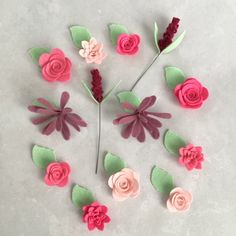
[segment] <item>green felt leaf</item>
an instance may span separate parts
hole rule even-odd
[[[127,33],[129,33],[127,29],[127,28],[120,24],[109,24],[108,28],[109,26],[110,37],[113,45],[116,45],[117,43],[118,36],[123,33],[129,34]]]
[[[154,24],[154,40],[157,50],[158,55],[160,52],[159,46],[158,43],[158,27],[156,21]]]
[[[99,104],[97,100],[95,99],[92,92],[85,82],[83,81],[82,80],[82,84],[85,89],[87,93],[93,100],[96,104]]]
[[[185,31],[175,39],[176,40],[172,42],[169,46],[165,48],[162,52],[164,54],[170,53],[172,51],[178,46],[179,46],[185,36],[186,32]]]
[[[182,147],[186,146],[186,142],[179,136],[173,132],[169,130],[167,130],[164,136],[164,145],[167,151],[172,154],[177,155],[179,155],[179,149]]]
[[[95,200],[91,192],[87,189],[81,186],[77,185],[75,185],[72,190],[72,201],[75,206],[82,209],[84,207],[82,206],[88,205],[95,201]]]
[[[167,84],[169,88],[173,89],[177,86],[175,85],[181,84],[183,83],[185,79],[185,75],[184,75],[183,71],[178,68],[174,67],[165,67],[165,79]]]
[[[70,31],[71,35],[74,45],[78,48],[82,48],[81,42],[84,41],[89,41],[91,37],[91,35],[87,28],[82,26],[72,26],[71,28],[70,26]]]
[[[105,95],[103,101],[101,102],[105,102],[111,95],[116,89],[120,84],[121,83],[121,79],[109,92]]]
[[[106,171],[109,176],[116,173],[117,172],[118,172],[124,168],[125,168],[125,164],[123,160],[119,157],[115,155],[108,152],[105,157],[104,160],[104,167]]]
[[[124,103],[127,102],[135,106],[136,107],[138,107],[139,106],[141,102],[140,98],[136,96],[133,92],[129,91],[123,91],[119,93],[118,92],[117,96],[119,100],[120,103]]]
[[[35,144],[32,150],[32,157],[34,164],[38,167],[45,169],[51,162],[55,162],[56,160],[56,158],[55,151],[51,149],[43,147],[36,145]]]
[[[168,174],[168,172],[162,169],[157,167],[158,166],[154,166],[151,173],[151,182],[154,188],[158,191],[162,193],[169,194],[170,192],[173,188],[174,187],[173,182],[172,176]]]
[[[33,47],[35,48],[30,48],[28,51],[29,54],[34,62],[34,63],[39,64],[39,60],[40,56],[44,53],[48,53],[51,51],[47,48],[39,48]]]

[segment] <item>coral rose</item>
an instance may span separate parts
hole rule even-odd
[[[194,109],[201,107],[205,99],[206,100],[208,97],[208,92],[207,88],[203,87],[202,85],[197,79],[193,78],[188,78],[188,79],[183,82],[185,83],[180,84],[175,87],[174,92],[175,96],[178,98],[180,105],[186,108],[196,108]]]
[[[204,156],[202,153],[202,148],[198,146],[196,146],[196,147],[191,144],[190,144],[185,147],[180,148],[179,151],[180,156],[179,159],[179,163],[182,165],[187,166],[185,167],[189,170],[196,169],[200,169],[202,168],[202,164],[200,163],[204,160]]]
[[[167,207],[169,211],[174,212],[181,212],[186,211],[189,209],[192,202],[192,197],[191,193],[188,192],[182,189],[183,188],[176,187],[170,192],[169,197],[167,201]]]
[[[44,180],[47,185],[51,186],[55,186],[64,187],[68,182],[68,177],[70,173],[70,167],[68,163],[64,162],[52,162],[54,163],[50,163],[47,167],[46,174]]]
[[[105,222],[106,223],[108,223],[110,222],[110,218],[107,214],[108,209],[106,206],[102,205],[101,205],[97,202],[93,202],[93,203],[89,205],[85,205],[83,208],[83,221],[86,222],[89,230],[93,230],[96,228],[101,231],[103,231]]]
[[[126,168],[125,168],[118,172],[116,173],[109,178],[108,183],[109,187],[113,190],[112,193],[114,199],[118,201],[122,201],[130,197],[135,197],[139,194],[140,190],[139,177],[137,173],[130,169]]]
[[[122,33],[124,34],[120,34],[117,40],[117,45],[116,49],[119,54],[123,55],[127,54],[128,55],[133,55],[138,51],[139,47],[140,39],[139,35],[135,34],[126,34]]]
[[[70,79],[71,71],[71,62],[64,54],[60,49],[56,48],[49,53],[44,53],[40,56],[39,61],[40,67],[41,65],[42,75],[44,79],[50,82],[58,81],[62,82],[66,81]]]
[[[91,38],[89,42],[87,41],[82,41],[81,44],[83,48],[79,50],[79,54],[85,59],[87,63],[92,63],[101,64],[103,60],[104,58],[105,60],[106,55],[103,50],[103,45],[102,43],[98,43],[96,39],[95,38]]]

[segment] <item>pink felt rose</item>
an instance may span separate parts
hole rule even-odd
[[[194,146],[191,144],[190,144],[185,147],[181,147],[179,150],[180,157],[179,158],[179,163],[184,166],[189,170],[197,169],[201,169],[202,168],[202,164],[200,163],[204,160],[204,156],[202,152],[202,148],[198,146]]]
[[[87,41],[82,41],[81,43],[82,47],[83,48],[79,50],[79,54],[85,59],[87,63],[92,63],[101,64],[103,60],[107,56],[104,52],[103,49],[103,45],[102,43],[98,43],[96,39],[95,38],[91,38],[89,42]]]
[[[97,202],[93,202],[93,203],[89,205],[85,205],[82,210],[83,210],[83,221],[86,222],[89,230],[93,230],[96,228],[101,231],[103,231],[105,222],[106,223],[108,223],[110,222],[110,218],[107,214],[108,209],[106,206],[102,205],[101,205]]]
[[[54,163],[50,163],[47,167],[46,174],[44,180],[47,185],[51,186],[55,186],[64,187],[68,182],[68,177],[70,173],[70,167],[68,163],[64,162],[52,162]]]
[[[40,56],[39,61],[39,65],[41,66],[42,74],[43,78],[48,81],[51,82],[59,81],[62,82],[66,81],[70,79],[71,71],[71,62],[64,54],[60,49],[56,48],[49,53],[44,53]]]
[[[184,83],[180,84],[175,87],[174,92],[175,96],[178,98],[180,105],[186,108],[196,108],[194,109],[201,107],[205,99],[206,100],[208,97],[208,92],[207,88],[203,87],[202,85],[197,79],[193,78],[189,78],[185,80]]]
[[[192,202],[192,197],[191,193],[188,192],[179,187],[176,187],[170,192],[169,197],[167,201],[167,207],[169,211],[174,212],[181,212],[186,211],[189,209]]]
[[[138,51],[139,47],[140,39],[139,35],[135,34],[126,34],[122,33],[124,34],[120,34],[117,40],[117,44],[116,49],[119,54],[123,55],[127,54],[128,55],[133,55]]]
[[[125,168],[111,176],[110,177],[108,181],[108,184],[112,191],[113,198],[118,201],[122,201],[130,197],[137,197],[140,192],[139,175],[131,169]]]

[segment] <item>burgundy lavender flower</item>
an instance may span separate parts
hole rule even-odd
[[[172,21],[168,26],[164,34],[163,33],[163,38],[158,41],[158,46],[159,44],[160,51],[164,50],[165,48],[171,44],[174,36],[177,32],[179,25],[179,23],[180,19],[175,17],[173,17]]]
[[[47,122],[46,126],[42,129],[42,134],[46,135],[50,135],[52,132],[56,130],[62,133],[62,135],[65,140],[69,140],[70,136],[70,131],[68,126],[67,123],[73,127],[78,131],[80,132],[80,127],[85,127],[88,125],[87,124],[80,116],[75,113],[73,113],[71,108],[67,107],[66,106],[70,96],[68,92],[63,92],[61,96],[60,103],[60,107],[57,107],[44,98],[38,98],[36,101],[40,104],[38,105],[31,105],[28,107],[29,111],[43,115],[38,117],[32,120],[32,123],[36,125],[41,124]]]
[[[102,81],[102,77],[101,77],[99,72],[98,69],[93,69],[92,71],[91,69],[92,80],[91,85],[92,85],[91,89],[93,93],[94,98],[100,103],[103,101],[103,94]]]
[[[131,111],[124,114],[119,114],[117,120],[116,118],[113,122],[114,125],[124,124],[126,125],[123,130],[122,132],[122,136],[127,139],[131,135],[136,138],[139,142],[144,142],[145,140],[145,129],[147,130],[154,139],[158,139],[160,135],[158,128],[162,126],[161,122],[155,118],[154,117],[164,118],[167,119],[171,118],[171,114],[167,113],[151,112],[146,110],[149,108],[156,102],[156,98],[155,96],[152,96],[144,98],[140,105],[136,107],[129,103],[128,102],[122,103],[122,107],[125,109]]]

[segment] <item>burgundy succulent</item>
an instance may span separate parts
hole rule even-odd
[[[91,69],[92,80],[91,85],[92,85],[91,89],[93,93],[94,98],[100,103],[101,101],[102,103],[103,98],[103,94],[102,81],[102,77],[101,77],[98,69],[93,69],[92,71]]]
[[[173,17],[172,21],[168,26],[164,34],[163,33],[163,38],[158,41],[158,46],[159,44],[160,51],[164,50],[165,48],[171,44],[175,34],[176,34],[179,26],[179,22],[180,20],[179,18]]]
[[[63,92],[61,96],[60,103],[60,107],[57,107],[47,100],[43,98],[39,98],[36,100],[38,104],[29,106],[28,109],[32,112],[41,114],[42,116],[37,117],[32,120],[32,123],[36,125],[39,124],[47,122],[46,126],[42,129],[42,134],[46,135],[50,135],[52,132],[56,130],[61,132],[64,139],[67,140],[70,138],[70,131],[68,126],[67,123],[73,127],[78,131],[80,131],[80,127],[85,127],[88,125],[87,124],[80,116],[75,113],[73,113],[71,108],[67,107],[66,106],[70,96],[68,92]]]
[[[122,103],[122,107],[127,110],[131,111],[126,113],[117,115],[119,117],[113,121],[113,124],[118,125],[118,124],[122,124],[126,125],[123,130],[121,135],[125,138],[129,138],[131,134],[135,138],[140,142],[144,142],[145,140],[145,129],[147,130],[154,139],[158,139],[160,135],[158,128],[162,126],[161,122],[154,117],[156,117],[168,119],[171,118],[171,114],[167,113],[151,112],[146,110],[149,108],[154,104],[156,100],[156,96],[152,96],[144,98],[140,105],[136,107],[129,103],[128,102]]]

